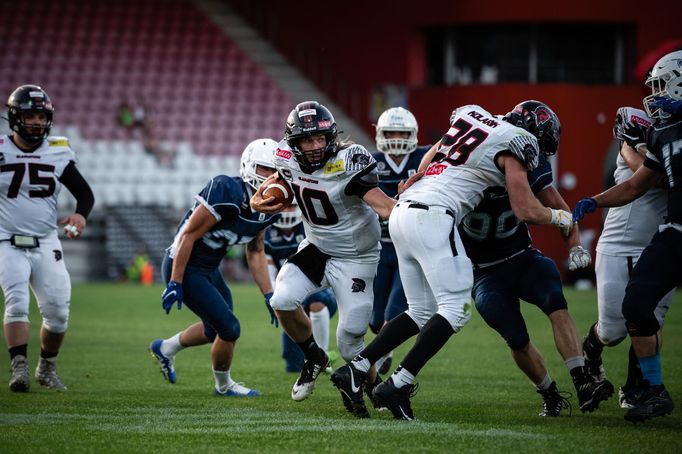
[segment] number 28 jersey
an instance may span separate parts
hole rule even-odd
[[[501,152],[511,153],[523,162],[528,170],[537,168],[539,151],[537,140],[533,135],[498,118],[476,105],[466,105],[457,109],[452,113],[449,130],[443,137],[437,153],[422,178],[401,194],[400,200],[407,200],[449,208],[456,214],[456,225],[460,222],[464,216],[476,207],[482,199],[485,189],[491,186],[505,187],[505,176],[494,161]]]
[[[363,146],[354,144],[342,149],[328,160],[324,167],[309,174],[302,171],[285,140],[279,143],[274,162],[279,174],[290,183],[303,216],[306,239],[302,244],[312,243],[324,253],[337,258],[347,258],[365,262],[378,260],[380,232],[378,216],[362,198],[367,191],[378,186],[378,179],[375,160]]]
[[[8,239],[15,234],[43,237],[57,228],[57,199],[62,186],[59,180],[68,164],[76,161],[75,153],[71,150],[65,137],[49,136],[34,152],[26,152],[17,147],[8,136],[0,136],[0,240]]]

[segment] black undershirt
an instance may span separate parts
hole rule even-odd
[[[94,204],[94,195],[89,185],[78,170],[72,160],[64,170],[59,180],[71,193],[76,199],[77,203],[75,213],[81,214],[86,220],[92,209]]]

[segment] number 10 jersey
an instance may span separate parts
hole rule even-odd
[[[380,226],[377,215],[361,197],[369,190],[379,185],[375,159],[363,146],[355,144],[342,149],[328,160],[324,167],[309,174],[302,171],[286,142],[282,141],[279,145],[274,160],[277,170],[291,185],[302,213],[306,237],[302,244],[312,243],[324,253],[335,258],[346,258],[364,262],[378,261],[379,253]]]

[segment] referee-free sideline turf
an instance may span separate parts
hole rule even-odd
[[[166,316],[160,305],[161,286],[147,287],[124,284],[86,284],[74,286],[69,330],[58,363],[58,370],[69,391],[58,393],[42,388],[33,381],[30,393],[11,393],[7,385],[9,358],[5,348],[0,356],[4,372],[0,377],[0,452],[313,452],[317,451],[360,452],[628,452],[647,453],[680,452],[682,425],[682,293],[676,294],[665,326],[662,358],[664,381],[677,406],[671,417],[659,418],[634,426],[624,420],[615,395],[592,414],[581,414],[574,396],[572,416],[549,419],[537,416],[542,403],[528,379],[516,368],[504,342],[475,313],[470,323],[446,345],[418,376],[420,390],[412,400],[417,422],[395,422],[389,413],[370,410],[371,419],[359,420],[344,411],[339,395],[326,374],[319,377],[314,394],[302,403],[290,400],[290,389],[297,375],[285,373],[280,353],[280,330],[273,327],[261,296],[254,285],[232,285],[236,313],[241,321],[242,335],[237,344],[232,373],[234,379],[262,392],[258,398],[230,398],[214,396],[208,346],[187,349],[178,355],[176,363],[178,381],[174,386],[166,383],[147,350],[151,340],[172,335],[196,320],[187,307]],[[550,322],[537,308],[523,304],[531,338],[545,358],[549,371],[561,390],[574,393],[568,372],[553,343]],[[596,317],[596,292],[566,290],[569,307],[582,337]],[[625,381],[628,340],[619,346],[605,350],[604,359],[608,378],[618,387]],[[38,329],[40,324],[37,307],[32,301],[29,361],[33,371],[39,355]],[[413,339],[395,352],[398,361],[412,344]]]

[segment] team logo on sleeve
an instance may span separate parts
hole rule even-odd
[[[365,167],[369,165],[370,161],[370,159],[368,155],[360,153],[355,153],[351,158],[351,163],[354,165],[358,165],[362,167]]]
[[[292,152],[284,149],[278,148],[275,154],[275,156],[280,157],[284,159],[291,159],[292,155]]]
[[[357,278],[352,278],[353,283],[351,289],[353,293],[364,292],[366,287],[366,283],[363,279]]]

